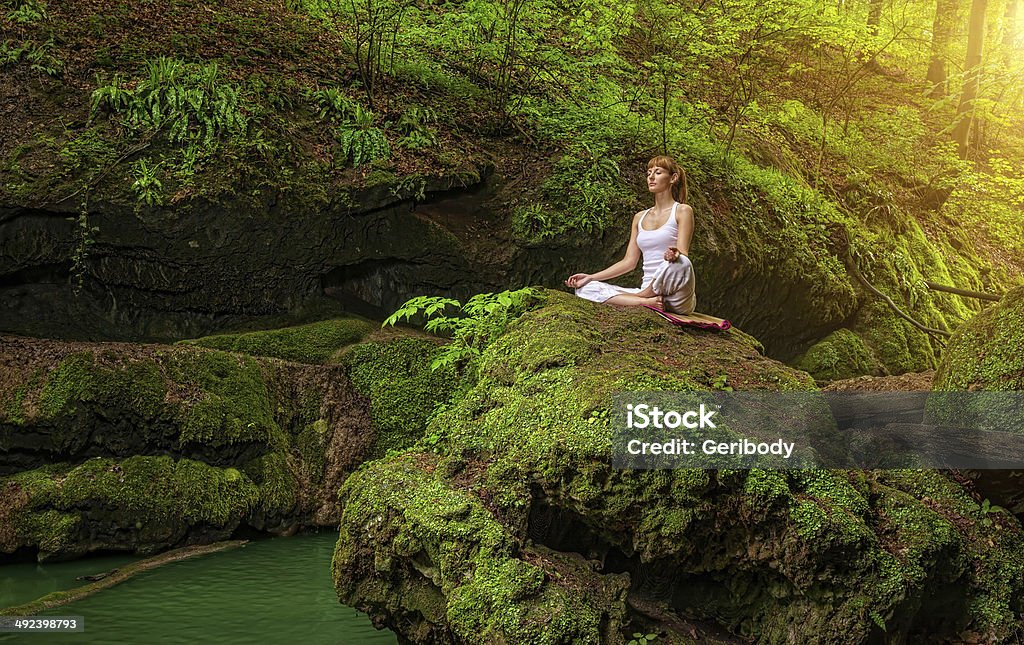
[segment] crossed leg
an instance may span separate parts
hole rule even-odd
[[[662,297],[654,293],[651,285],[636,294],[620,294],[607,299],[605,303],[623,306],[642,306],[644,305],[662,307],[663,303]]]

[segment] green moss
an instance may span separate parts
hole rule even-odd
[[[848,482],[845,471],[805,470],[791,472],[792,490],[797,492],[791,512],[798,533],[809,545],[824,537],[836,544],[855,545],[863,541],[871,541],[873,534],[865,520],[870,507],[864,496]]]
[[[52,419],[58,416],[73,414],[78,403],[97,404],[106,407],[135,410],[141,415],[149,417],[157,416],[164,408],[164,401],[167,390],[163,377],[157,365],[151,361],[132,361],[114,365],[105,365],[89,351],[70,355],[61,361],[50,373],[39,395],[38,407],[40,418]]]
[[[35,512],[24,513],[15,520],[14,527],[20,539],[19,543],[35,546],[42,552],[53,553],[60,553],[74,550],[78,541],[78,533],[81,523],[81,519],[78,513],[69,513],[51,509]]]
[[[100,458],[92,459],[69,471],[58,485],[57,508],[72,509],[95,505],[111,508],[142,521],[156,521],[179,518],[192,523],[206,522],[220,527],[234,519],[238,519],[255,506],[259,498],[257,487],[235,469],[221,469],[188,459],[175,460],[170,457],[135,456],[121,461]]]
[[[325,363],[341,349],[359,341],[373,329],[369,322],[357,319],[342,318],[317,322],[304,325],[273,330],[211,336],[183,342],[210,348],[259,356],[271,357],[307,363]]]
[[[990,307],[958,329],[951,339],[935,376],[934,385],[937,390],[1024,390],[1024,287],[1009,291],[1000,302]]]
[[[243,472],[257,486],[260,506],[266,513],[273,514],[286,515],[293,510],[298,500],[299,492],[299,486],[289,466],[289,461],[287,456],[281,453],[269,453],[249,463],[244,467]]]
[[[179,539],[182,531],[195,525],[230,529],[261,503],[287,508],[286,492],[267,475],[258,486],[245,474],[233,468],[222,469],[188,459],[176,460],[170,457],[133,456],[122,460],[93,458],[77,466],[55,465],[21,473],[0,481],[0,490],[19,490],[23,500],[10,520],[16,534],[4,547],[9,550],[23,546],[39,547],[41,557],[78,555],[96,548],[124,548],[124,540],[107,541],[102,537],[88,537],[120,530],[134,531],[136,538],[126,543],[143,550],[167,546]],[[268,473],[274,469],[266,467],[259,472]]]
[[[326,464],[326,453],[328,446],[328,429],[326,421],[318,419],[312,423],[306,424],[302,431],[295,437],[295,446],[302,458],[302,467],[307,477],[312,481],[317,482],[322,481]]]
[[[371,463],[353,474],[339,492],[345,509],[333,564],[335,583],[343,600],[354,602],[353,592],[366,592],[355,573],[363,563],[362,544],[373,544],[372,566],[379,576],[405,575],[413,580],[412,589],[422,589],[421,580],[439,589],[447,600],[444,614],[449,628],[463,642],[483,641],[554,643],[577,641],[599,642],[607,617],[623,612],[595,594],[584,595],[555,583],[541,567],[517,558],[517,541],[483,506],[476,495],[452,488],[439,477],[440,470],[421,468],[437,459],[433,456],[408,454]],[[438,613],[430,608],[437,596],[401,591],[405,603],[425,602],[424,614],[434,617]],[[410,610],[420,611],[419,606],[410,604]]]
[[[899,230],[885,230],[861,233],[860,246],[876,249],[869,254],[873,259],[868,269],[861,268],[871,282],[890,297],[906,312],[926,326],[947,331],[975,313],[974,303],[959,296],[928,289],[924,281],[981,289],[982,285],[978,265],[962,261],[962,253],[955,251],[943,236],[931,241],[917,222],[908,217]],[[863,340],[871,354],[889,372],[895,374],[928,370],[936,366],[941,345],[939,340],[916,328],[875,295],[866,293],[865,302],[853,320],[851,328]],[[947,262],[946,257],[953,263],[952,269]]]
[[[440,347],[432,340],[421,338],[399,338],[401,339],[364,343],[354,346],[342,356],[341,360],[355,388],[370,399],[371,414],[378,436],[374,451],[375,455],[380,456],[391,450],[407,447],[423,435],[428,420],[438,404],[448,401],[458,384],[454,369],[450,367],[433,370],[431,365]]]
[[[840,329],[833,332],[814,345],[794,362],[796,367],[809,373],[817,380],[823,381],[843,379],[866,374],[878,375],[883,373],[884,368],[868,349],[857,334],[847,329]]]
[[[253,359],[215,351],[192,350],[172,353],[167,358],[166,364],[168,376],[180,385],[197,388],[200,393],[196,400],[181,408],[180,444],[203,443],[218,445],[246,442],[256,442],[280,449],[287,445],[287,440],[275,422],[267,386],[259,363]]]
[[[861,337],[873,356],[892,374],[923,371],[934,368],[936,363],[936,353],[926,334],[916,329],[908,322],[900,317],[886,304],[879,299],[866,304],[858,313],[853,326],[853,331]]]
[[[40,369],[36,369],[31,374],[28,379],[16,386],[11,390],[0,392],[0,421],[8,422],[17,425],[23,425],[29,420],[24,406],[32,395],[38,392],[42,384],[45,373]]]

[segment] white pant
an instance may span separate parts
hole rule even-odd
[[[641,288],[627,288],[599,281],[593,281],[575,290],[576,295],[592,301],[602,303],[617,295],[638,293],[650,284],[655,294],[662,297],[665,311],[680,314],[689,314],[695,310],[696,304],[694,271],[690,260],[682,255],[677,262],[662,261],[649,281],[646,278]]]

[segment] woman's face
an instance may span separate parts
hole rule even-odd
[[[648,187],[650,192],[654,193],[658,193],[670,188],[676,176],[672,174],[667,170],[659,166],[655,166],[648,169],[647,174]]]

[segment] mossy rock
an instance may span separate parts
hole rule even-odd
[[[855,333],[847,329],[840,329],[833,332],[814,345],[804,354],[795,361],[794,365],[812,375],[817,381],[827,381],[850,378],[861,375],[880,375],[884,373],[884,368],[867,347],[862,339]]]
[[[937,370],[933,384],[935,389],[952,391],[961,390],[1024,390],[1024,286],[1010,291],[997,303],[976,316],[959,328],[951,339]]]
[[[340,350],[363,339],[373,328],[372,324],[361,319],[343,318],[278,329],[234,334],[215,335],[182,342],[199,346],[251,355],[277,358],[306,363],[325,363]]]
[[[92,550],[112,550],[150,553],[190,541],[215,541],[230,536],[247,514],[262,503],[264,493],[260,486],[234,468],[221,469],[188,459],[176,460],[170,457],[135,456],[122,460],[95,458],[77,466],[55,465],[22,473],[0,480],[0,496],[8,510],[7,520],[13,528],[0,544],[0,551],[9,553],[25,547],[38,549],[40,561],[81,556]]]
[[[613,641],[623,623],[627,576],[597,576],[583,558],[573,559],[560,554],[546,557],[536,550],[524,549],[511,531],[500,523],[472,490],[448,482],[439,468],[437,454],[410,453],[372,463],[354,474],[340,492],[345,512],[332,569],[341,597],[374,614],[401,615],[406,622],[406,632],[421,642],[515,642],[548,643]],[[389,545],[387,549],[369,549],[370,544]],[[389,581],[397,588],[385,591]]]
[[[123,456],[154,451],[191,457],[221,465],[239,465],[265,452],[284,449],[288,441],[276,418],[276,410],[267,384],[272,380],[261,363],[252,358],[199,348],[92,344],[71,345],[24,339],[8,345],[20,363],[3,366],[7,390],[0,393],[0,428],[0,446],[7,452],[0,461],[0,473],[44,464],[101,455]]]
[[[933,379],[933,389],[939,391],[1007,392],[1007,394],[934,396],[931,402],[933,416],[955,425],[987,425],[1005,430],[1021,427],[1019,395],[1013,394],[1024,389],[1024,286],[1007,292],[1002,299],[957,329],[950,341]],[[971,478],[978,493],[990,503],[1014,513],[1019,518],[1024,517],[1024,470],[977,470],[964,473]]]
[[[336,526],[340,515],[336,492],[346,477],[373,452],[376,438],[368,399],[352,385],[341,365],[308,365],[191,346],[136,345],[123,343],[77,343],[8,337],[0,358],[0,477],[0,490],[17,516],[0,514],[2,552],[37,549],[40,558],[75,557],[100,548],[147,552],[168,548],[185,540],[196,543],[224,538],[241,524],[270,533],[288,533],[307,526]],[[119,547],[115,523],[125,522],[124,543]]]
[[[626,389],[711,389],[727,382],[734,389],[809,390],[815,386],[807,375],[765,358],[740,337],[674,328],[645,311],[597,305],[563,294],[550,293],[546,305],[522,316],[482,354],[478,381],[457,402],[431,419],[425,441],[404,454],[367,464],[341,489],[346,505],[335,562],[335,584],[343,601],[363,607],[378,624],[386,624],[413,641],[477,642],[481,633],[493,640],[547,642],[623,642],[629,630],[602,634],[594,624],[628,625],[633,607],[661,597],[666,632],[691,619],[735,635],[763,641],[858,642],[885,637],[957,638],[969,633],[984,641],[1005,638],[1022,624],[1020,598],[1024,583],[1022,527],[1010,516],[987,517],[963,488],[939,472],[624,470],[612,468],[608,409],[616,392]],[[537,548],[585,559],[595,574],[554,594],[555,574],[536,575]],[[533,608],[541,604],[554,617],[570,616],[582,605],[590,610],[536,638]],[[629,604],[621,593],[606,593],[624,571],[630,574]],[[513,576],[504,589],[492,585],[507,574]]]
[[[441,348],[435,339],[412,336],[373,340],[353,346],[339,358],[355,388],[370,400],[370,409],[377,435],[375,456],[382,456],[389,451],[408,447],[421,438],[426,430],[428,420],[437,406],[448,401],[459,386],[459,378],[452,366],[434,368],[433,364]]]

